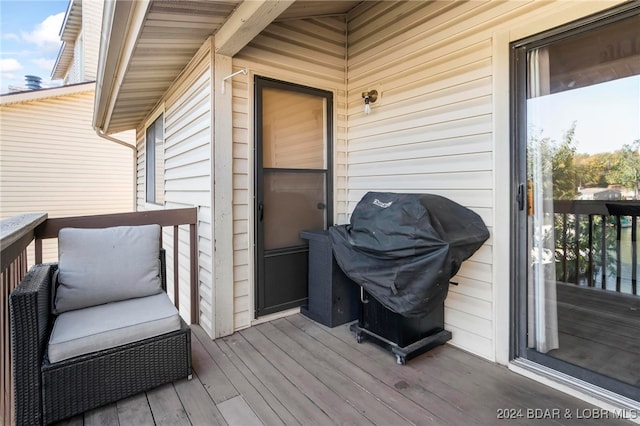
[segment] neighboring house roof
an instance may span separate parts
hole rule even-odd
[[[579,190],[580,195],[580,199],[584,199],[589,200],[589,199],[602,200],[616,200],[621,199],[622,193],[619,189],[605,188],[600,188],[596,187],[594,188],[583,188]]]
[[[70,2],[59,34],[63,43],[58,54],[51,76],[54,79],[63,79],[73,61],[74,55],[75,40],[77,39],[78,35],[82,28],[82,0],[70,0]]]
[[[91,91],[95,91],[95,82],[87,82],[85,83],[81,83],[44,89],[23,91],[4,94],[0,95],[0,106],[34,101],[44,99],[79,93]]]
[[[111,133],[135,128],[153,109],[166,91],[202,45],[211,35],[215,35],[215,50],[217,54],[233,56],[247,44],[267,26],[276,19],[289,19],[345,13],[357,6],[362,1],[306,1],[282,0],[278,2],[270,1],[240,0],[179,2],[163,0],[141,0],[137,1],[115,1],[106,3],[103,18],[100,58],[98,67],[96,101],[94,111],[94,126],[107,133]]]

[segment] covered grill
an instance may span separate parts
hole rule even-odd
[[[394,313],[410,319],[416,319],[410,325],[434,312],[444,312],[443,304],[447,294],[450,280],[458,271],[462,262],[470,257],[489,237],[489,233],[482,219],[473,211],[444,197],[431,194],[409,194],[370,192],[363,197],[354,210],[349,224],[330,228],[331,241],[337,263],[349,278],[358,284],[379,303]],[[364,304],[359,326],[367,331],[366,316],[367,305]],[[432,320],[428,326],[433,329]]]

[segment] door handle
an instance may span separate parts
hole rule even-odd
[[[525,203],[525,191],[524,184],[520,183],[518,186],[517,194],[517,198],[518,210],[522,211],[523,209],[524,211]]]
[[[261,201],[258,205],[258,217],[260,222],[262,222],[264,217],[264,206],[262,202]]]
[[[317,204],[317,209],[322,210],[324,210],[326,208],[326,204],[325,204],[321,202],[320,202],[318,203]]]

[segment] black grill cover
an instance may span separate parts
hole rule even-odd
[[[329,229],[334,253],[337,262],[347,276],[360,285],[381,303],[393,312],[409,317],[424,316],[446,299],[450,278],[457,273],[462,262],[471,256],[489,238],[489,232],[481,218],[474,212],[444,197],[431,194],[408,194],[368,192],[355,208],[349,225],[334,226]]]

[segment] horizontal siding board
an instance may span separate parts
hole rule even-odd
[[[331,40],[313,33],[310,22],[306,28],[302,28],[298,25],[283,23],[271,24],[262,34],[265,38],[265,42],[273,49],[287,50],[293,56],[303,58],[314,57],[315,61],[323,62],[327,61],[325,65],[331,64],[330,66],[344,68],[344,56],[340,54],[342,49],[343,35],[338,34],[338,38]],[[310,53],[309,46],[313,46],[313,55]],[[255,44],[260,46],[260,40]]]
[[[167,179],[165,186],[165,192],[175,191],[198,192],[208,192],[210,188],[210,176],[194,176],[177,178],[171,175],[171,179]]]
[[[490,283],[492,282],[492,265],[471,260],[468,260],[462,264],[456,276],[464,277],[476,280],[485,282]]]
[[[407,31],[398,31],[397,37],[385,42],[372,44],[363,43],[362,47],[352,48],[350,44],[350,53],[354,55],[353,64],[365,66],[367,60],[373,68],[379,67],[384,62],[400,61],[407,51],[406,46],[410,44],[412,52],[420,52],[424,49],[436,49],[442,45],[449,45],[457,39],[472,36],[477,37],[477,33],[494,25],[494,21],[500,18],[504,14],[526,5],[527,2],[478,2],[463,2],[432,19],[428,23],[412,28]],[[372,40],[369,36],[362,40]]]
[[[455,121],[435,124],[422,127],[400,130],[392,135],[387,133],[379,133],[351,141],[349,145],[350,149],[348,156],[350,165],[353,159],[357,164],[362,157],[365,161],[370,157],[374,157],[386,154],[393,155],[392,159],[400,159],[403,155],[412,155],[416,153],[405,151],[415,148],[404,146],[423,143],[427,146],[420,147],[416,146],[419,150],[423,148],[437,155],[452,154],[457,151],[467,153],[475,151],[482,152],[492,149],[493,141],[491,131],[492,122],[491,115],[484,115],[479,117],[465,118]],[[390,153],[396,150],[401,152],[397,155]]]
[[[134,205],[133,165],[132,150],[98,137],[93,129],[92,118],[94,91],[86,91],[0,106],[2,121],[0,128],[0,219],[28,212],[47,212],[50,218],[60,217],[112,213],[131,211]],[[133,132],[116,135],[121,139],[133,143]]]
[[[247,281],[249,274],[248,265],[244,264],[245,265],[238,265],[234,267],[234,277],[238,283],[243,283]],[[249,294],[245,291],[243,291],[243,287],[237,286],[236,285],[237,295],[245,295]]]
[[[250,263],[249,253],[247,252],[246,247],[240,247],[236,250],[234,250],[234,264],[237,265],[249,265]]]
[[[439,46],[427,45],[421,48],[405,50],[402,58],[393,60],[386,56],[382,56],[380,60],[387,66],[378,70],[372,66],[372,61],[365,62],[359,65],[350,64],[350,83],[359,88],[373,77],[377,80],[390,84],[392,88],[397,85],[411,84],[411,75],[415,78],[426,79],[465,65],[491,56],[490,43],[490,38],[479,40],[474,35]]]
[[[247,205],[243,204],[235,204],[233,207],[233,214],[234,220],[245,220],[249,218],[248,210]]]
[[[445,139],[426,139],[435,136],[430,133],[414,132],[417,134],[404,134],[402,139],[394,140],[392,144],[384,146],[384,142],[370,139],[354,145],[354,149],[349,154],[348,158],[350,166],[361,164],[378,162],[384,160],[394,161],[428,155],[433,157],[484,152],[490,152],[493,148],[491,134],[487,133],[473,133],[458,137],[454,134]],[[461,126],[456,128],[462,132],[469,132],[469,126]],[[478,127],[478,130],[485,130],[484,122],[482,128]],[[365,145],[369,145],[369,149],[361,149]]]
[[[203,105],[210,108],[210,99],[208,95],[211,89],[209,80],[205,74],[198,79],[185,95],[186,99],[179,103],[171,105],[166,111],[168,124],[166,127],[166,134],[169,136],[178,129],[184,128],[195,117],[202,115],[201,110]]]
[[[409,91],[401,95],[405,100],[392,102],[389,98],[385,97],[381,104],[376,106],[376,113],[389,115],[397,120],[410,114],[420,111],[425,111],[429,114],[438,112],[437,108],[441,109],[448,106],[455,108],[466,108],[465,102],[472,100],[482,99],[486,100],[491,94],[492,78],[476,74],[479,78],[465,82],[457,81],[451,85],[441,84],[433,91],[429,87],[426,92]],[[354,128],[366,124],[367,117],[361,114],[356,114],[352,120]],[[454,120],[462,118],[472,117],[479,114],[471,112],[465,116],[458,114]]]
[[[460,348],[487,359],[492,360],[494,359],[492,341],[491,339],[480,336],[476,333],[465,330],[448,323],[445,321],[445,328],[452,333],[452,340],[449,342]]]
[[[458,276],[457,276],[451,280],[458,285],[451,285],[448,290],[452,293],[458,293],[473,298],[489,302],[493,301],[492,283],[477,280]]]
[[[358,165],[350,165],[348,169],[350,177],[371,176],[372,172],[377,176],[385,176],[394,175],[396,176],[421,174],[425,172],[432,173],[445,173],[466,172],[492,170],[492,153],[490,152],[450,155],[428,156],[429,152],[425,151],[423,157],[366,163]]]
[[[211,122],[210,109],[210,105],[199,105],[198,110],[193,111],[193,115],[189,116],[187,120],[183,123],[181,127],[167,133],[166,137],[168,141],[170,141],[166,148],[169,154],[171,154],[171,150],[176,148],[173,141],[177,140],[188,142],[188,138],[199,134],[201,143],[208,143],[211,137],[206,134],[202,135],[202,133],[206,131]]]
[[[475,261],[481,263],[491,264],[493,260],[492,257],[492,250],[490,245],[484,244],[469,258],[471,261]]]
[[[356,47],[368,48],[380,44],[380,38],[377,34],[377,31],[371,31],[371,26],[383,23],[397,33],[401,25],[397,25],[397,20],[405,16],[408,7],[411,6],[401,2],[371,2],[370,4],[364,3],[362,7],[354,9],[350,14],[349,19],[349,32],[350,38]],[[435,16],[442,13],[442,9],[446,2],[438,2],[442,4],[433,4],[428,8],[417,9],[413,8],[411,10],[412,14],[418,19],[422,16],[428,13],[429,23],[433,20]],[[356,50],[352,53],[356,54],[360,51]]]
[[[309,82],[314,86],[318,86],[317,82],[322,82],[325,86],[328,84],[334,86],[344,83],[344,69],[336,66],[328,68],[322,67],[320,62],[316,62],[311,65],[305,58],[293,59],[289,58],[285,52],[281,53],[274,52],[266,58],[261,58],[261,68],[269,74],[276,75],[282,72],[282,64],[286,64],[291,76],[283,75],[282,78],[291,81],[300,80],[302,74],[305,77],[301,79]],[[237,59],[253,62],[248,58],[258,56],[265,50],[269,48],[269,44],[262,46],[255,46],[251,44],[240,52],[243,54]]]
[[[440,173],[423,173],[409,177],[404,175],[396,176],[387,176],[384,180],[377,178],[373,172],[371,176],[355,177],[349,179],[349,185],[351,190],[355,189],[401,191],[440,189],[492,189],[492,171],[476,171],[474,172]]]
[[[484,59],[453,70],[418,81],[413,84],[391,88],[388,83],[382,82],[383,92],[379,100],[375,105],[376,110],[384,111],[391,109],[395,114],[400,115],[420,109],[429,109],[435,105],[440,106],[457,103],[463,100],[471,99],[491,94],[492,86],[491,72],[491,59]],[[350,100],[350,104],[357,108],[362,101],[361,95],[356,94],[355,98]],[[358,119],[365,120],[366,116],[360,114],[354,117],[353,124],[358,125]]]
[[[446,308],[453,310],[461,311],[480,318],[491,321],[492,319],[492,309],[490,301],[483,301],[457,292],[449,291],[445,303]]]
[[[181,134],[183,137],[180,144],[173,144],[167,149],[165,158],[175,160],[177,164],[186,164],[186,162],[191,160],[183,160],[182,157],[196,156],[198,158],[202,158],[202,151],[206,151],[209,152],[209,145],[211,142],[211,136],[207,127],[199,129],[198,133],[189,133]],[[207,124],[203,121],[200,126],[204,126]]]
[[[492,321],[489,319],[482,318],[472,314],[445,306],[445,323],[462,330],[466,330],[486,339],[491,339],[493,331],[492,328]]]
[[[175,179],[179,179],[188,177],[193,176],[209,176],[210,170],[210,161],[200,159],[196,162],[194,157],[194,161],[188,163],[184,165],[176,166],[171,163],[173,162],[166,161],[165,163],[166,171]]]
[[[210,193],[207,191],[190,191],[187,189],[184,190],[167,192],[166,194],[166,198],[171,200],[176,203],[187,206],[196,206],[205,205],[210,202]]]
[[[491,96],[487,95],[458,102],[439,106],[428,107],[423,110],[407,110],[404,114],[400,114],[390,111],[377,121],[377,126],[380,126],[380,131],[387,133],[392,133],[409,128],[426,127],[424,126],[440,123],[450,122],[476,116],[488,115],[492,113],[492,107]],[[349,132],[356,139],[372,133],[372,129],[364,121],[362,124],[351,128]]]

